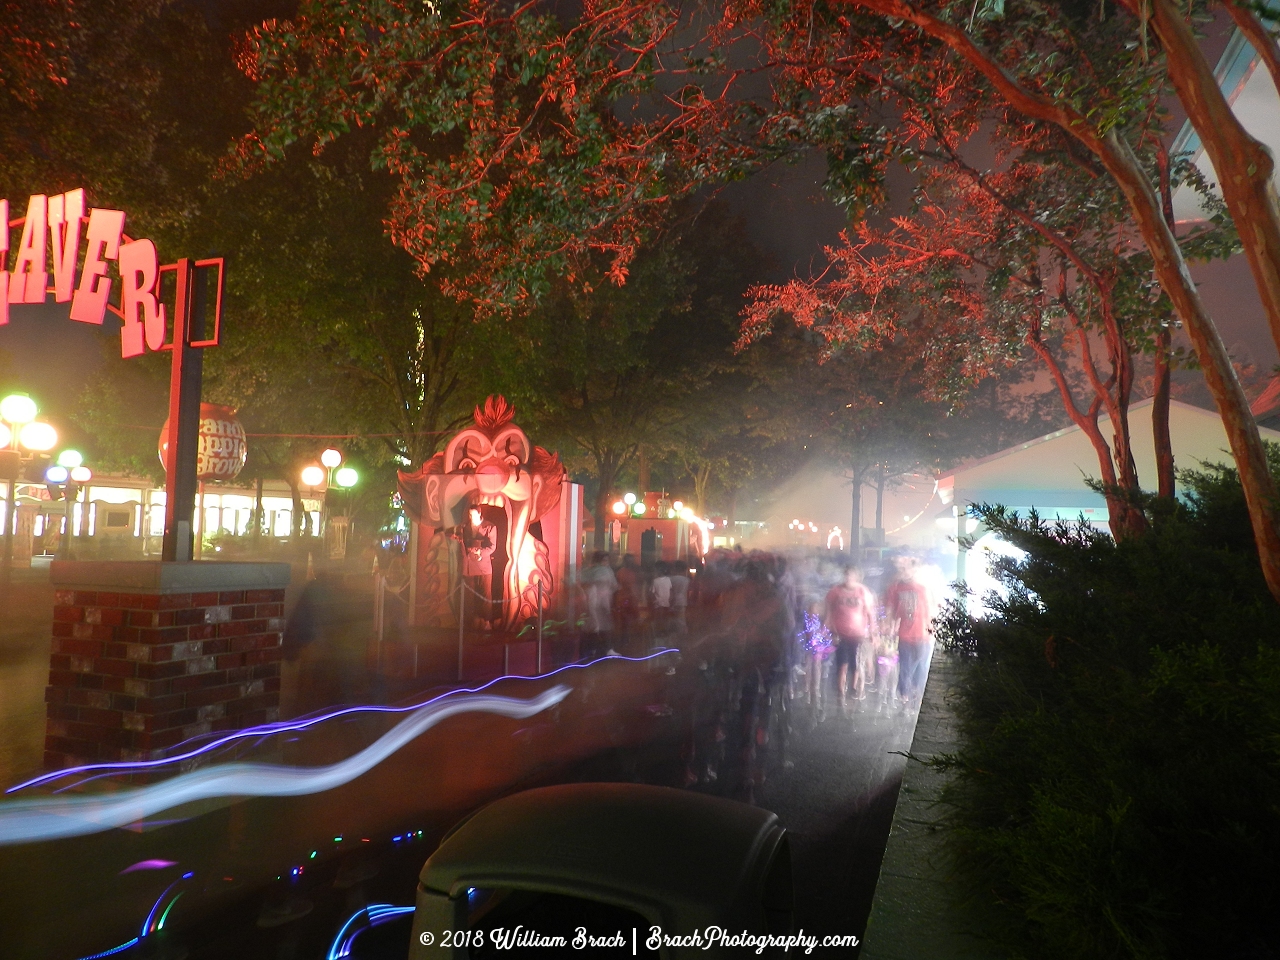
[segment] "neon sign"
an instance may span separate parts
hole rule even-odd
[[[150,239],[134,239],[125,234],[125,213],[119,210],[87,207],[83,188],[56,195],[37,194],[29,197],[25,217],[9,220],[9,201],[0,199],[0,299],[0,326],[8,323],[11,304],[44,304],[48,293],[54,293],[55,302],[70,304],[70,318],[79,322],[102,325],[108,309],[121,318],[121,355],[126,358],[142,355],[146,350],[157,351],[173,349],[166,339],[168,317],[165,304],[161,302],[159,282],[162,273],[178,270],[178,265],[160,266],[155,245]],[[216,266],[219,270],[212,337],[187,344],[193,347],[216,346],[220,324],[222,260],[195,261],[195,268]],[[11,227],[22,226],[11,271],[8,267]],[[114,261],[120,282],[118,307],[109,300],[114,282],[108,271]]]

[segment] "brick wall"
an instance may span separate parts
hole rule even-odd
[[[44,762],[50,770],[85,762],[149,759],[164,755],[175,744],[201,734],[246,727],[278,719],[284,589],[258,589],[185,593],[122,593],[61,589],[55,595],[50,680],[46,691],[47,719]]]

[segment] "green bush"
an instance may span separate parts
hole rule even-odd
[[[953,606],[944,619],[942,640],[968,654],[958,701],[964,747],[948,761],[957,774],[946,792],[974,910],[990,911],[990,929],[1019,956],[1041,958],[1276,957],[1280,948],[1280,609],[1264,587],[1235,471],[1212,467],[1180,476],[1188,493],[1176,511],[1154,514],[1150,533],[1119,544],[1087,527],[1020,519],[998,508],[980,508],[986,525],[1027,553],[1023,560],[1002,562],[999,576],[1009,593],[987,620],[972,620]]]

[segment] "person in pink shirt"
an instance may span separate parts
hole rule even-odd
[[[840,706],[844,706],[848,687],[849,673],[853,674],[854,693],[858,700],[865,699],[865,675],[861,668],[862,648],[871,640],[876,619],[875,615],[876,603],[874,595],[861,581],[861,572],[855,565],[846,567],[844,581],[832,587],[826,597],[824,622],[835,637],[835,661],[838,672],[837,680]]]
[[[922,693],[927,673],[932,634],[933,604],[927,587],[916,578],[916,560],[908,555],[897,559],[897,577],[885,593],[885,614],[890,634],[897,633],[899,654],[898,696],[905,702],[916,701]]]

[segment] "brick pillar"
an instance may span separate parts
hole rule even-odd
[[[61,561],[50,565],[55,597],[44,762],[48,770],[89,762],[158,758],[180,741],[202,734],[245,727],[278,719],[284,595],[291,575],[288,564],[273,563]]]

